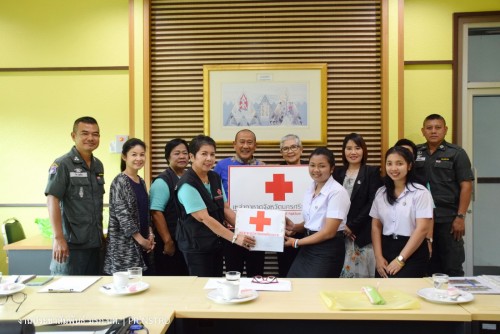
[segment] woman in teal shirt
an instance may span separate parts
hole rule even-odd
[[[200,135],[192,139],[189,145],[189,154],[191,162],[191,167],[180,179],[176,189],[176,193],[180,210],[180,222],[177,228],[177,240],[180,249],[184,254],[190,275],[204,277],[217,277],[223,275],[223,238],[250,250],[255,244],[255,238],[239,234],[235,234],[223,226],[224,221],[234,226],[235,222],[235,213],[229,206],[223,189],[221,180],[218,174],[212,171],[215,161],[216,143],[211,137]]]

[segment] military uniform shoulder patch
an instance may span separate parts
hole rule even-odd
[[[56,174],[58,166],[60,166],[56,163],[54,163],[50,166],[49,171],[49,175],[51,175]]]

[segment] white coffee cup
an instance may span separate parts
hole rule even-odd
[[[229,281],[225,280],[227,281],[220,282],[220,293],[223,299],[226,300],[231,300],[237,298],[239,294],[239,281]]]
[[[120,290],[125,289],[128,285],[129,281],[129,277],[128,272],[115,272],[113,275],[113,285],[116,290]]]
[[[237,271],[228,271],[226,274],[226,280],[220,283],[220,294],[224,300],[229,300],[237,298],[239,296],[240,280],[241,273]]]

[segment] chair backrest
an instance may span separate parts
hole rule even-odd
[[[5,244],[9,244],[22,240],[26,238],[22,225],[16,218],[8,218],[3,224],[2,228],[4,236],[4,242]]]

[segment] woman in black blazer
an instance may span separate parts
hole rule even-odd
[[[371,243],[371,218],[369,214],[377,189],[382,186],[382,182],[379,167],[366,165],[368,154],[366,144],[362,136],[356,133],[351,133],[344,138],[342,149],[342,153],[343,167],[336,167],[332,175],[335,180],[344,186],[350,195],[351,204],[347,219],[347,224],[345,232],[346,236],[346,255],[341,277],[374,277],[375,273],[375,260],[373,250]]]

